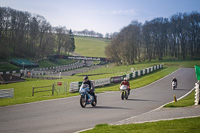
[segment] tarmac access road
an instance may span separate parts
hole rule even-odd
[[[3,133],[66,133],[70,133],[93,127],[98,124],[108,123],[109,124],[116,123],[122,120],[148,112],[155,109],[168,102],[173,101],[174,95],[178,98],[182,96],[191,90],[194,86],[197,81],[195,76],[195,72],[193,68],[181,68],[175,72],[151,84],[144,87],[139,88],[132,90],[128,100],[121,100],[120,96],[120,92],[113,92],[101,93],[97,94],[98,102],[96,108],[89,105],[85,108],[81,108],[79,101],[80,96],[76,96],[68,98],[36,102],[24,104],[8,106],[4,107],[0,107],[0,132]],[[174,76],[178,78],[178,87],[175,91],[171,89],[171,81]]]

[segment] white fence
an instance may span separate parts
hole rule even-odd
[[[101,79],[95,80],[93,81],[94,85],[94,87],[96,87],[106,85],[112,83],[117,83],[121,81],[125,77],[128,79],[132,79],[140,76],[145,75],[156,70],[158,70],[162,68],[163,66],[163,64],[158,65],[154,66],[144,69],[140,70],[124,75],[113,77]],[[70,90],[68,91],[73,92],[78,92],[79,90],[80,85],[81,87],[82,82],[74,82],[70,83]],[[119,80],[120,78],[121,80]]]

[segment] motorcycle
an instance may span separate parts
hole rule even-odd
[[[96,106],[97,102],[97,98],[95,95],[95,99],[91,94],[87,93],[90,91],[89,87],[90,86],[86,84],[82,84],[80,88],[79,92],[81,95],[80,100],[80,104],[82,108],[85,108],[87,104],[91,104],[93,107]]]
[[[172,81],[172,90],[176,90],[175,89],[177,86],[175,81]]]
[[[123,98],[128,99],[128,91],[127,87],[128,89],[127,85],[121,85],[120,87],[121,95],[121,99],[123,100],[125,99]]]

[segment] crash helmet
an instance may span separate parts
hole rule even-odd
[[[83,80],[88,80],[89,79],[88,76],[84,76]]]

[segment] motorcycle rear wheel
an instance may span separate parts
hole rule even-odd
[[[95,107],[97,103],[97,97],[95,95],[96,98],[95,99],[91,104],[94,108]]]
[[[125,97],[127,101],[128,98],[128,94],[125,90]]]

